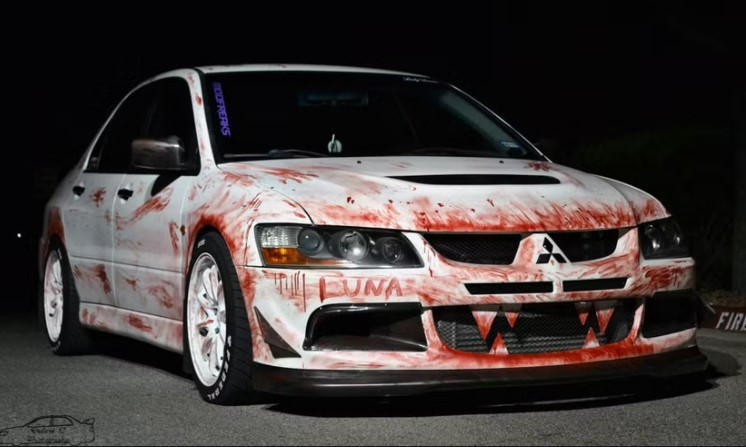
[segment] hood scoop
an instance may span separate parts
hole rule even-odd
[[[454,175],[428,175],[406,176],[391,176],[390,178],[415,183],[433,185],[535,185],[560,184],[560,180],[552,176],[542,175],[492,174],[456,174]]]

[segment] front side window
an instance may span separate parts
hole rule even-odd
[[[88,163],[87,171],[106,173],[125,173],[129,169],[131,153],[131,144],[134,139],[143,134],[149,117],[149,112],[155,98],[155,92],[151,85],[141,87],[126,98],[105,128],[95,145]]]
[[[172,78],[159,81],[157,85],[157,95],[149,114],[150,118],[147,125],[140,138],[147,138],[162,139],[175,138],[179,140],[184,148],[184,161],[188,167],[195,167],[198,163],[197,138],[191,100],[190,92],[187,82],[180,78]]]
[[[177,137],[185,148],[185,161],[190,166],[197,166],[197,140],[189,88],[185,80],[178,78],[167,78],[146,85],[136,90],[124,101],[103,132],[93,149],[88,165],[87,170],[92,172],[119,173],[133,172],[130,162],[133,140],[141,138],[152,138],[163,139]]]
[[[407,76],[349,73],[298,72],[265,72],[261,73],[222,73],[205,75],[205,94],[218,160],[281,158],[301,156],[344,156],[451,155],[535,159],[544,159],[529,144],[485,109],[448,85],[425,78]]]

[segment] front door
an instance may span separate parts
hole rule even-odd
[[[183,201],[194,177],[187,175],[140,171],[131,168],[121,182],[114,204],[114,250],[115,280],[119,307],[139,312],[178,320],[182,319],[184,280],[184,258],[186,254],[186,233],[181,212]],[[168,78],[149,85],[153,96],[148,113],[148,122],[143,132],[136,138],[179,138],[184,146],[187,161],[196,172],[198,154],[191,97],[188,84],[182,78]]]

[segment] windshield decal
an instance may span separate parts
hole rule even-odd
[[[225,137],[230,137],[231,133],[227,111],[221,83],[219,82],[213,82],[212,86],[213,86],[214,97],[217,105],[217,112],[220,124],[221,134]]]
[[[438,84],[438,81],[431,79],[423,77],[422,77],[403,76],[402,80],[406,82],[428,83],[434,84]]]

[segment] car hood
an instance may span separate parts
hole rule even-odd
[[[228,163],[219,165],[223,171],[243,178],[248,177],[265,187],[285,195],[302,207],[315,224],[385,228],[413,231],[481,231],[522,232],[596,229],[630,227],[645,221],[666,217],[668,213],[658,201],[644,192],[625,184],[552,163],[509,159],[458,157],[353,157],[347,158],[312,158]]]

